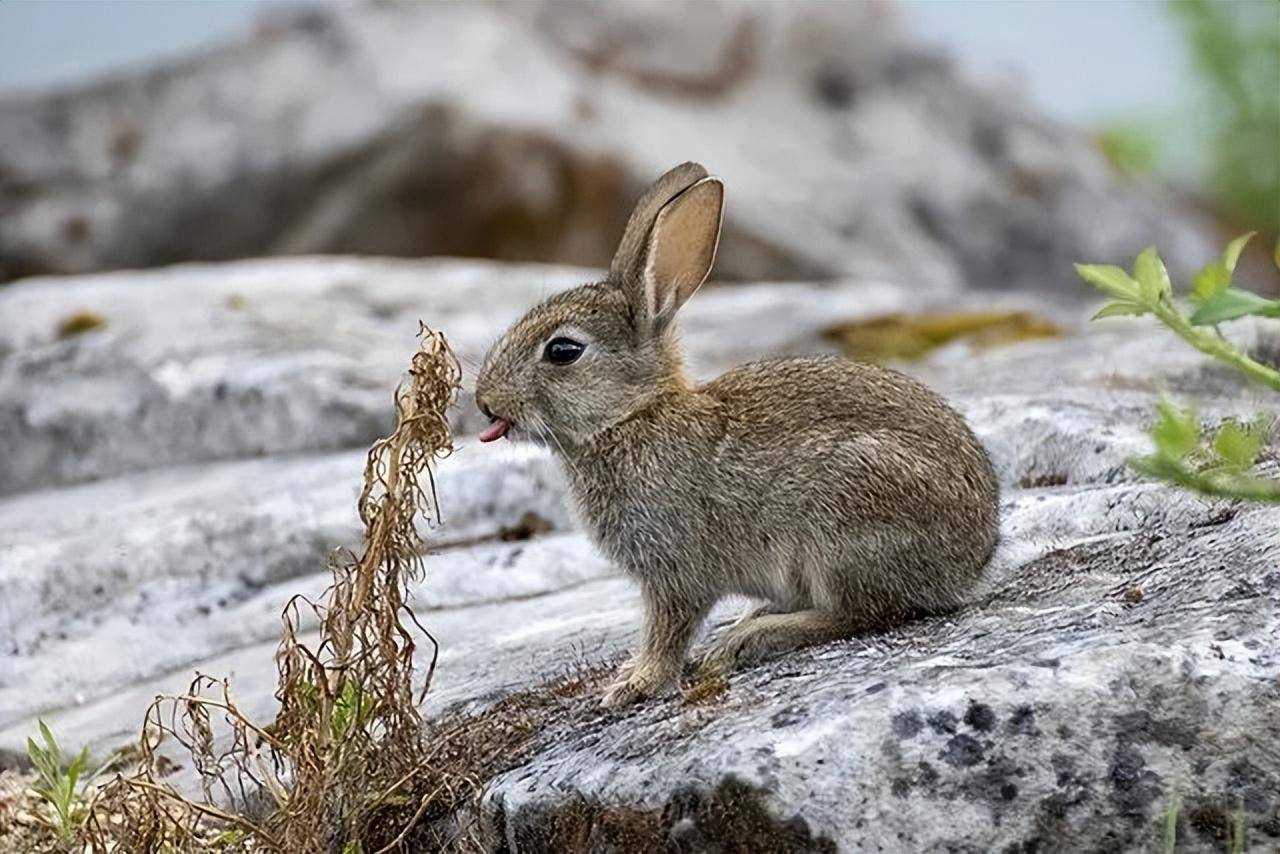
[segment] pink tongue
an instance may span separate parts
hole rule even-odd
[[[488,426],[479,436],[480,442],[490,442],[502,438],[507,432],[510,426],[509,422],[503,419],[497,419]]]

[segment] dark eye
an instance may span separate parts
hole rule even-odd
[[[544,350],[544,358],[553,364],[560,365],[566,365],[577,361],[585,350],[587,345],[566,337],[557,337],[547,343]]]

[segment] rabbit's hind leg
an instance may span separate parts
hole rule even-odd
[[[815,608],[787,613],[770,613],[752,617],[728,629],[702,658],[699,667],[699,673],[706,675],[722,675],[741,665],[802,647],[849,637],[858,631],[859,625],[847,616]]]

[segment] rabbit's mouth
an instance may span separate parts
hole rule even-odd
[[[499,417],[495,417],[487,428],[478,437],[481,442],[491,442],[506,436],[512,425],[510,421]]]

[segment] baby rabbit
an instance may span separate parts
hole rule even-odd
[[[698,164],[684,163],[661,177],[637,203],[605,280],[554,295],[513,325],[487,354],[475,388],[478,405],[491,422],[480,439],[489,442],[512,432],[548,442],[561,459],[580,516],[598,547],[640,585],[645,611],[643,643],[604,694],[604,704],[617,707],[665,690],[678,680],[687,647],[706,614],[719,599],[733,593],[766,600],[770,605],[730,627],[702,660],[703,673],[724,673],[734,665],[781,651],[890,626],[913,616],[954,610],[979,578],[998,541],[998,486],[988,457],[960,415],[927,387],[895,371],[836,358],[775,359],[741,366],[700,387],[685,377],[674,315],[708,277],[716,254],[722,222],[723,184]]]

